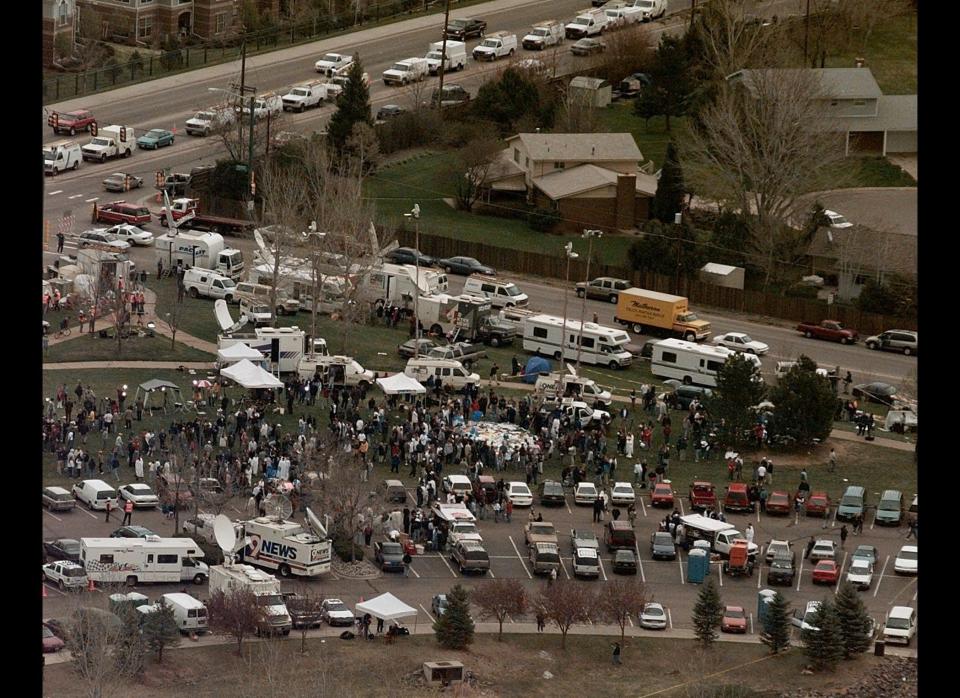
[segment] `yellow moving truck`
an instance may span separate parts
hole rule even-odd
[[[627,327],[636,334],[655,334],[679,337],[687,341],[701,341],[712,335],[710,322],[699,319],[695,313],[688,310],[688,298],[636,288],[621,290],[618,297],[615,321]]]

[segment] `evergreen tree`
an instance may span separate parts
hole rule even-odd
[[[710,238],[710,248],[709,253],[711,261],[742,267],[754,267],[746,253],[750,248],[751,242],[750,231],[742,215],[731,211],[725,211],[715,220]]]
[[[843,637],[843,632],[836,608],[830,598],[825,598],[820,604],[810,623],[814,627],[819,630],[804,630],[801,635],[805,645],[805,652],[816,670],[833,670],[844,654]]]
[[[157,652],[157,662],[162,664],[162,655],[164,648],[178,645],[181,638],[179,630],[172,606],[168,605],[162,600],[157,604],[158,609],[146,615],[143,621],[142,630],[144,645],[148,650]]]
[[[762,642],[768,646],[774,655],[790,646],[790,634],[789,603],[781,593],[777,591],[767,609],[767,613],[761,638]]]
[[[795,440],[798,447],[813,444],[815,439],[825,439],[831,431],[837,404],[837,398],[828,378],[816,374],[817,365],[808,357],[801,355],[796,365],[771,388],[769,398],[776,407],[769,426],[771,435],[787,436]]]
[[[440,645],[447,649],[464,649],[472,643],[474,634],[474,623],[469,612],[469,593],[458,583],[451,590],[447,597],[448,604],[444,613],[438,617],[433,627]]]
[[[525,117],[532,117],[538,120],[547,119],[544,112],[550,112],[547,104],[541,104],[540,94],[536,84],[530,75],[523,71],[508,67],[499,79],[486,82],[479,89],[476,99],[472,101],[471,113],[481,120],[496,122],[503,133],[514,132],[516,123]],[[548,121],[554,118],[550,114]]]
[[[373,123],[371,112],[369,89],[363,78],[363,67],[358,54],[354,54],[352,63],[347,72],[349,79],[337,99],[336,104],[337,108],[332,116],[328,126],[328,143],[338,155],[343,152],[352,133],[355,123],[365,123],[372,127]]]
[[[713,393],[706,401],[711,415],[723,424],[720,428],[726,443],[737,445],[745,443],[752,437],[750,430],[756,422],[756,415],[752,408],[763,400],[765,389],[760,373],[759,366],[738,352],[729,357],[718,372],[716,379],[717,385]]]
[[[670,276],[676,275],[678,266],[682,275],[689,276],[704,265],[704,253],[697,236],[698,231],[685,223],[678,226],[671,224],[664,224],[654,218],[643,225],[643,235],[635,241],[628,250],[628,259],[633,269],[652,272]]]
[[[856,654],[865,652],[869,647],[871,622],[864,605],[855,587],[847,581],[843,581],[835,597],[836,612],[839,619],[845,659],[850,659]]]
[[[675,214],[682,210],[686,192],[684,184],[683,173],[678,158],[675,144],[671,140],[668,144],[655,196],[652,203],[651,210],[652,217],[668,224],[673,224]]]
[[[709,648],[717,637],[717,631],[722,621],[723,608],[716,583],[712,577],[708,577],[700,590],[697,601],[693,610],[693,621],[695,628],[695,635],[705,648]]]
[[[664,34],[656,51],[654,62],[649,71],[652,85],[642,91],[635,104],[636,114],[649,119],[649,114],[666,116],[666,130],[670,132],[670,118],[686,115],[694,85],[691,75],[691,65],[686,43],[682,37]]]

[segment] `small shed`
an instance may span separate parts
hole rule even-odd
[[[606,107],[612,102],[612,87],[608,82],[602,79],[583,76],[577,76],[572,79],[569,86],[569,98],[571,102],[593,107]]]
[[[702,282],[729,288],[733,288],[743,290],[744,286],[745,272],[744,268],[716,263],[707,263],[701,269],[699,273],[699,277]]]

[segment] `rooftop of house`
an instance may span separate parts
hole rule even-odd
[[[839,263],[850,266],[851,270],[877,270],[915,276],[917,272],[917,236],[901,233],[875,230],[864,226],[855,226],[848,228],[839,228],[822,227],[816,232],[807,252],[809,256],[835,260]]]
[[[825,98],[846,99],[876,99],[881,97],[882,93],[869,67],[861,68],[839,68],[805,69],[819,78]],[[729,75],[727,80],[741,80],[746,87],[750,88],[753,74],[761,71],[757,70],[745,69]],[[801,69],[767,69],[763,72],[772,71],[795,71]]]
[[[506,139],[509,146],[513,147],[513,141],[518,140],[522,143],[531,160],[540,161],[552,160],[561,161],[631,161],[642,162],[644,158],[632,135],[627,133],[522,133]]]
[[[553,200],[574,196],[599,188],[617,184],[617,180],[621,173],[591,164],[585,164],[562,170],[556,170],[542,176],[534,178],[533,182],[541,191]],[[657,183],[655,176],[636,172],[636,189],[637,193],[653,197],[656,193]]]
[[[869,117],[864,116],[843,118],[840,125],[846,130],[859,131],[916,131],[918,127],[918,106],[917,95],[889,95],[880,97],[877,101],[877,115]]]

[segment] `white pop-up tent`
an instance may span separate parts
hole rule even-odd
[[[367,613],[374,617],[389,621],[394,621],[403,618],[417,616],[417,610],[409,606],[390,593],[385,593],[366,601],[362,601],[355,605],[357,617]]]
[[[236,363],[245,359],[249,360],[254,363],[264,362],[265,358],[261,352],[242,342],[238,342],[218,351],[218,362],[224,365]]]
[[[222,369],[220,375],[229,379],[248,389],[258,389],[283,388],[283,383],[267,371],[253,364],[246,358],[229,367]]]
[[[376,381],[385,394],[391,395],[400,394],[422,394],[426,392],[426,388],[415,379],[402,373],[398,373],[391,376],[383,378],[378,378]]]

